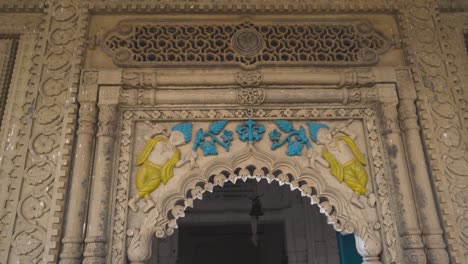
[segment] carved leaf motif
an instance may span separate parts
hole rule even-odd
[[[209,129],[213,134],[218,135],[223,129],[226,125],[227,124],[227,120],[219,120],[221,121],[217,121],[210,124]]]
[[[293,126],[291,122],[286,120],[276,120],[275,122],[282,131],[286,133],[292,132],[293,128]]]

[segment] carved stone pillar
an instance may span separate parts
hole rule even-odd
[[[63,244],[60,262],[61,264],[70,263],[81,263],[83,239],[83,226],[86,216],[87,204],[89,189],[89,183],[91,172],[93,146],[95,134],[95,128],[97,116],[97,111],[96,104],[98,88],[97,81],[97,72],[93,71],[85,71],[82,76],[82,84],[80,88],[78,99],[80,104],[76,148],[71,183],[69,187],[69,193],[64,233]]]
[[[380,237],[377,232],[369,236],[368,236],[366,240],[361,239],[361,237],[356,235],[355,234],[356,248],[359,254],[363,257],[363,261],[362,264],[382,264],[379,257],[382,251],[382,244]]]
[[[397,109],[398,99],[394,85],[382,85],[377,93],[381,104],[380,114],[382,115],[383,135],[385,139],[388,161],[391,173],[393,176],[393,182],[396,192],[396,204],[395,208],[398,208],[399,215],[398,228],[401,239],[401,243],[404,251],[403,253],[404,263],[426,263],[426,258],[416,211],[416,206],[414,200],[412,186],[407,167],[407,162],[404,148],[398,121],[398,114]]]
[[[94,166],[89,210],[88,213],[88,221],[86,233],[84,257],[83,263],[105,263],[107,251],[108,220],[108,216],[110,209],[109,205],[111,188],[111,179],[113,160],[117,114],[118,92],[114,87],[105,87],[100,90],[99,101],[98,105],[99,109],[98,130],[96,142]]]
[[[426,162],[418,127],[415,101],[417,96],[413,85],[410,73],[406,70],[397,70],[398,86],[398,91],[400,100],[399,107],[399,111],[402,129],[405,140],[410,170],[418,213],[421,224],[423,236],[423,240],[428,258],[428,263],[434,264],[441,263],[450,263],[443,236],[443,231],[439,219],[431,185]]]
[[[400,31],[404,37],[403,46],[407,55],[407,61],[411,71],[417,94],[416,104],[421,125],[421,130],[428,162],[431,169],[430,173],[439,207],[446,240],[449,250],[450,262],[456,264],[466,264],[468,253],[468,239],[466,224],[468,220],[468,209],[466,185],[468,174],[467,165],[468,142],[467,123],[465,117],[464,104],[466,96],[463,92],[460,76],[467,69],[453,64],[453,58],[464,56],[456,52],[453,46],[456,37],[451,35],[445,37],[441,33],[440,19],[438,1],[416,1],[398,0]]]

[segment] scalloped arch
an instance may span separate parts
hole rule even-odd
[[[359,209],[344,195],[341,189],[326,183],[319,173],[309,168],[303,168],[291,158],[277,158],[260,150],[251,144],[236,153],[233,153],[233,158],[216,158],[211,161],[202,169],[193,171],[179,184],[179,188],[166,194],[164,198],[158,201],[158,205],[149,212],[140,228],[136,228],[127,251],[128,257],[132,263],[142,263],[141,261],[149,258],[151,254],[151,241],[153,236],[160,238],[172,235],[177,227],[177,219],[185,216],[185,209],[193,206],[194,199],[202,199],[204,192],[213,190],[216,185],[223,187],[225,182],[230,181],[234,183],[238,180],[245,180],[250,178],[259,180],[265,179],[269,182],[278,181],[280,185],[286,184],[290,186],[291,191],[298,190],[302,195],[310,198],[312,204],[317,204],[321,212],[327,216],[328,222],[336,231],[355,234],[358,251],[363,257],[365,263],[381,264],[379,256],[383,247],[380,231],[380,222],[369,222],[369,213],[376,214],[375,202],[370,204],[368,198],[366,209]]]
[[[327,216],[329,224],[333,225],[334,229],[339,232],[352,233],[356,226],[349,212],[349,207],[353,206],[334,186],[327,185],[317,172],[311,169],[300,169],[299,164],[288,158],[275,158],[251,145],[234,154],[234,159],[218,158],[209,162],[204,170],[193,171],[180,186],[179,190],[168,194],[160,203],[160,211],[163,219],[158,222],[158,230],[164,230],[164,234],[160,233],[159,238],[172,234],[177,225],[177,219],[185,216],[184,210],[188,207],[193,207],[194,199],[202,199],[205,191],[212,191],[214,186],[223,186],[225,182],[229,181],[234,183],[239,180],[255,179],[258,181],[265,178],[269,184],[273,181],[278,181],[280,185],[288,184],[292,191],[296,190],[300,191],[302,196],[310,197],[311,204],[317,204],[321,212]]]

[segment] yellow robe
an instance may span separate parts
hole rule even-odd
[[[176,148],[174,153],[170,159],[163,165],[159,165],[149,161],[147,159],[153,149],[157,143],[162,142],[166,142],[168,138],[162,137],[157,137],[147,141],[144,150],[137,156],[136,163],[137,166],[140,166],[136,174],[136,185],[138,192],[138,197],[141,198],[143,197],[148,198],[151,192],[153,192],[159,186],[161,182],[165,185],[173,176],[173,170],[176,164],[180,159],[180,151]]]
[[[367,193],[366,187],[367,183],[368,177],[367,173],[364,167],[366,163],[364,156],[364,154],[360,152],[353,140],[347,136],[338,136],[337,139],[342,140],[349,146],[353,153],[356,158],[344,164],[340,164],[333,154],[328,151],[327,147],[322,148],[322,155],[327,162],[329,163],[332,175],[334,175],[340,182],[344,182],[358,195]]]

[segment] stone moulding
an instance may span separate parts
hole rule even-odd
[[[334,13],[335,12],[379,12],[386,11],[390,12],[396,9],[396,4],[394,0],[389,1],[381,0],[365,0],[361,1],[345,0],[316,0],[312,1],[304,0],[293,1],[283,0],[279,0],[272,2],[261,0],[244,0],[235,2],[227,0],[223,0],[214,2],[210,0],[181,0],[177,1],[165,0],[159,0],[155,1],[147,0],[127,1],[121,0],[117,1],[109,0],[99,2],[93,1],[90,7],[93,11],[102,12],[120,12],[161,13],[173,12],[192,13],[206,13],[210,12],[227,13],[281,13],[297,13],[324,12]]]
[[[73,142],[74,107],[66,106],[70,110],[63,121],[61,115],[54,115],[63,109],[61,104],[42,104],[42,99],[36,100],[37,91],[46,79],[42,73],[51,69],[56,72],[58,54],[48,48],[52,46],[67,47],[79,45],[72,57],[73,70],[65,67],[66,72],[73,72],[71,79],[66,80],[66,86],[76,90],[78,75],[75,69],[79,67],[82,54],[83,35],[86,30],[86,23],[78,23],[79,33],[71,42],[63,43],[64,31],[54,31],[58,22],[65,28],[76,25],[75,20],[66,20],[66,14],[51,11],[60,1],[25,0],[21,1],[4,0],[0,4],[0,11],[7,12],[44,11],[44,24],[39,31],[42,35],[38,45],[34,34],[27,33],[21,37],[25,42],[37,44],[35,57],[20,53],[27,69],[17,69],[23,77],[31,67],[32,78],[26,80],[21,77],[17,78],[15,87],[21,87],[13,91],[22,99],[9,102],[6,117],[13,121],[2,127],[2,146],[7,146],[1,163],[11,184],[9,191],[1,192],[3,202],[5,197],[9,202],[1,213],[2,231],[2,240],[7,242],[1,246],[0,257],[2,263],[16,257],[16,253],[21,253],[21,243],[12,243],[11,238],[25,238],[32,237],[34,242],[43,241],[42,237],[47,237],[44,258],[50,262],[54,262],[58,245],[57,241],[61,234],[61,224],[66,182],[66,172],[69,167],[69,151]],[[225,0],[214,3],[210,0],[194,1],[173,1],[169,0],[153,1],[116,1],[107,0],[103,1],[90,1],[87,7],[77,9],[78,16],[87,16],[87,10],[101,14],[156,13],[176,12],[193,14],[210,12],[227,13],[287,13],[292,14],[318,12],[323,13],[353,12],[359,13],[372,11],[390,13],[395,11],[400,20],[400,28],[404,34],[404,46],[418,93],[418,106],[419,116],[426,142],[426,149],[437,196],[446,239],[450,248],[451,262],[464,264],[467,241],[463,226],[466,222],[466,203],[463,203],[463,192],[456,189],[458,179],[463,179],[465,171],[457,170],[467,163],[462,154],[466,152],[466,127],[461,126],[453,119],[440,117],[448,113],[437,113],[441,107],[432,108],[430,104],[422,99],[434,92],[441,98],[452,93],[453,97],[443,98],[444,102],[453,105],[461,105],[463,94],[452,82],[446,85],[439,85],[440,81],[456,79],[463,67],[453,67],[451,56],[460,57],[460,52],[444,45],[455,43],[448,38],[441,39],[439,27],[439,16],[436,1],[383,1],[341,1],[292,1],[284,0],[267,3],[262,0],[242,1],[236,2]],[[40,228],[32,232],[24,232],[23,226],[32,226],[25,222],[15,221],[17,217],[15,205],[20,203],[19,193],[30,193],[31,185],[43,183],[36,179],[31,181],[31,175],[38,175],[35,170],[44,171],[40,176],[55,180],[52,208],[45,207],[40,218],[33,219],[50,228],[45,235]],[[36,144],[52,138],[58,138],[60,152],[66,155],[52,161],[34,162],[26,161],[30,137]],[[39,127],[42,121],[48,128],[60,123],[64,126],[61,135],[48,134],[38,137],[32,126]],[[22,26],[7,20],[6,15],[0,17],[2,33],[16,33],[24,30]],[[461,1],[439,1],[439,7],[460,10]],[[60,100],[69,102],[74,106],[76,92],[67,92]],[[3,140],[8,131],[9,124],[14,124],[12,141],[7,142]],[[446,69],[451,74],[434,77],[433,72],[444,73]],[[141,100],[137,105],[154,105],[157,101],[151,103]],[[29,198],[21,201],[22,205],[28,205],[34,199]],[[360,92],[350,90],[350,96],[361,96]],[[22,256],[27,258],[37,253],[33,250],[34,254],[26,252]],[[45,203],[49,203],[47,198],[35,196]],[[444,130],[452,139],[443,138]],[[440,160],[444,154],[450,154],[446,160]],[[37,101],[37,111],[33,117],[34,107]],[[245,115],[254,115],[251,108]],[[453,141],[456,135],[461,135],[461,139]],[[139,90],[136,97],[144,97]],[[440,46],[446,51],[440,53]],[[440,61],[437,57],[448,58]],[[440,128],[438,124],[449,126]],[[441,92],[440,87],[448,88]],[[19,44],[28,47],[27,43]],[[46,91],[41,88],[40,94]],[[44,8],[50,4],[51,8]],[[461,145],[454,146],[454,142]]]
[[[245,20],[245,22],[225,21],[220,21],[215,25],[208,20],[175,21],[135,20],[126,20],[119,22],[117,26],[100,37],[100,44],[104,52],[111,57],[116,65],[124,67],[184,66],[191,65],[216,66],[238,66],[249,68],[272,65],[279,66],[304,66],[308,65],[331,66],[358,66],[373,65],[377,63],[379,55],[387,51],[392,43],[382,34],[374,29],[368,21],[360,20],[340,20],[329,21],[323,19],[318,21],[304,20],[276,21]]]

